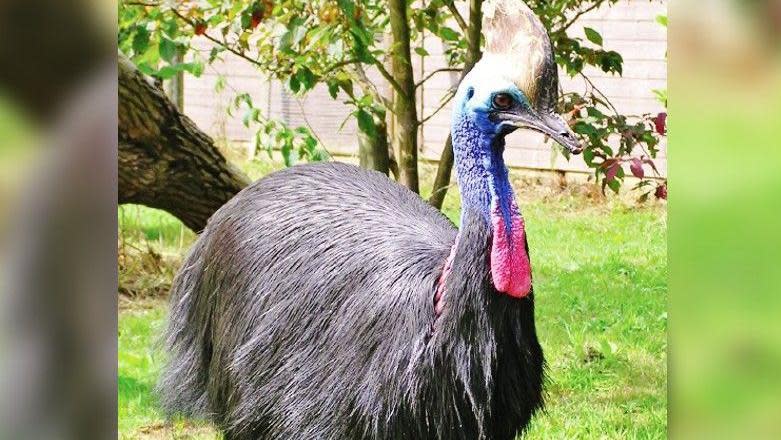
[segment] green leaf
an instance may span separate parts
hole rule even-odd
[[[208,63],[211,64],[216,60],[218,55],[223,51],[226,50],[220,47],[216,46],[210,50],[209,58],[208,59]]]
[[[452,29],[444,26],[439,29],[439,36],[448,41],[454,41],[458,40],[460,36],[459,33]]]
[[[317,26],[309,30],[311,31],[309,42],[306,47],[307,52],[313,48],[322,41],[327,39],[330,33],[328,28],[324,27]]]
[[[342,10],[346,17],[351,18],[354,16],[355,6],[355,2],[351,0],[337,0],[337,4],[340,10]]]
[[[234,99],[234,105],[238,108],[240,103],[245,103],[248,107],[253,107],[253,102],[251,97],[248,93],[244,92],[237,95]]]
[[[590,136],[594,135],[595,136],[597,132],[594,126],[586,123],[582,121],[577,121],[572,129],[579,134],[590,135]]]
[[[251,24],[251,12],[248,7],[241,15],[240,20],[241,27],[242,29],[246,29],[250,28]]]
[[[619,192],[620,187],[621,183],[618,179],[614,179],[607,182],[607,186],[616,194],[620,193]]]
[[[139,55],[144,53],[148,49],[150,36],[149,31],[144,27],[140,26],[136,28],[136,30],[132,42],[132,48],[135,55]]]
[[[339,82],[340,87],[350,96],[354,96],[354,90],[352,81],[348,78],[347,78]]]
[[[586,109],[588,116],[590,116],[599,120],[604,119],[605,115],[599,110],[595,107],[587,107]]]
[[[592,149],[590,148],[586,148],[583,152],[583,156],[584,160],[588,166],[593,167],[595,166],[593,162],[594,156],[595,158],[594,153]]]
[[[278,49],[283,52],[294,54],[292,47],[298,44],[303,39],[308,29],[303,25],[303,21],[299,18],[295,18],[289,23],[287,31],[281,37],[279,42]]]
[[[354,43],[352,48],[352,52],[356,58],[363,61],[367,63],[371,62],[372,58],[371,54],[368,50],[367,44],[363,38],[363,33],[360,29],[356,29],[356,27],[352,27],[350,30],[350,34],[354,37]]]
[[[664,15],[657,15],[655,19],[657,23],[661,24],[662,26],[667,27],[668,25],[668,16]]]
[[[373,99],[372,95],[368,94],[364,95],[359,99],[357,103],[359,107],[370,107],[373,103]]]
[[[162,59],[170,63],[174,58],[177,52],[177,46],[175,42],[164,36],[163,36],[159,44],[159,52]]]
[[[329,95],[333,98],[331,99],[336,99],[338,94],[339,88],[339,84],[335,82],[331,82],[329,84],[328,82],[328,87]]]
[[[251,122],[257,121],[258,119],[259,113],[259,109],[256,108],[252,108],[247,111],[244,116],[242,120],[242,122],[245,127],[249,128]]]
[[[421,56],[429,56],[429,53],[425,48],[421,47],[417,47],[414,49],[415,53],[416,53]]]
[[[356,116],[358,123],[359,129],[368,136],[373,137],[376,135],[376,129],[373,118],[369,113],[362,109],[359,109],[356,114]]]
[[[166,35],[172,38],[176,38],[178,31],[178,24],[176,20],[172,19],[163,23],[162,28]]]
[[[190,62],[188,63],[182,63],[175,66],[175,67],[180,68],[185,71],[186,71],[196,77],[200,77],[203,72],[204,68],[204,64],[197,62]]]
[[[667,108],[668,97],[667,89],[655,89],[651,91],[654,93],[654,94],[657,100],[666,108]]]
[[[292,41],[293,45],[298,45],[303,39],[306,35],[307,31],[307,27],[300,25],[296,25],[294,29],[293,39]]]
[[[224,76],[220,74],[220,76],[219,74],[215,83],[214,89],[216,93],[220,93],[221,92],[225,89],[226,81]]]
[[[295,93],[296,93],[300,90],[301,84],[297,76],[295,75],[294,75],[290,77],[288,84],[290,89]]]
[[[601,35],[595,30],[592,28],[588,27],[584,27],[584,31],[587,38],[591,42],[600,46],[603,44],[603,40]]]
[[[181,70],[172,65],[165,66],[154,73],[154,76],[164,80],[169,79],[176,75]]]
[[[622,75],[622,69],[623,59],[620,54],[614,51],[609,51],[607,52],[602,52],[599,57],[599,64],[601,68],[604,72],[609,73],[613,72]]]
[[[280,148],[280,151],[283,157],[284,162],[287,167],[294,165],[298,159],[298,154],[293,147],[292,138],[288,136],[284,136],[284,140]],[[289,130],[285,128],[282,133],[289,135]]]
[[[312,71],[305,67],[299,70],[295,75],[303,88],[303,91],[307,91],[313,88],[316,83],[316,78]]]
[[[278,48],[281,52],[285,52],[290,53],[293,39],[293,30],[289,29],[288,31],[284,33],[280,39],[278,44]]]

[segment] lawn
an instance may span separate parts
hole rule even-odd
[[[644,206],[633,206],[623,201],[587,197],[588,191],[562,190],[536,186],[530,179],[516,179],[516,188],[526,223],[533,266],[538,334],[548,362],[547,409],[535,417],[525,439],[649,439],[666,438],[667,400],[666,348],[667,313],[666,208],[654,202]],[[220,438],[206,424],[181,420],[165,422],[152,391],[163,358],[155,344],[165,324],[166,304],[164,293],[194,236],[170,215],[139,206],[123,206],[120,210],[119,410],[120,438]],[[450,191],[445,204],[445,213],[457,222],[459,209],[457,191]],[[273,167],[249,164],[244,167],[255,178]]]

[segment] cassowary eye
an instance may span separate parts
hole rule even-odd
[[[513,102],[513,98],[509,94],[503,93],[498,93],[493,98],[493,105],[498,109],[504,110],[510,108]]]

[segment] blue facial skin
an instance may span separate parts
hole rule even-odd
[[[510,223],[513,209],[511,205],[514,195],[503,157],[505,142],[505,136],[517,128],[503,122],[493,122],[489,116],[494,109],[492,102],[495,94],[504,93],[513,97],[516,106],[521,109],[529,109],[529,103],[525,96],[513,84],[507,84],[503,87],[481,91],[465,82],[459,89],[452,118],[452,141],[458,181],[462,199],[462,225],[464,213],[469,210],[482,214],[490,228],[491,201],[494,196],[500,208],[505,225],[505,231],[511,238]]]

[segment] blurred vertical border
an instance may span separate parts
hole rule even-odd
[[[671,2],[669,16],[670,168],[669,190],[670,334],[670,438],[724,438],[781,439],[781,252],[781,6],[781,1],[708,1],[678,0]]]
[[[0,2],[0,262],[0,317],[0,439],[83,439],[116,437],[116,277],[116,163],[117,145],[116,2],[101,0],[7,0]]]

